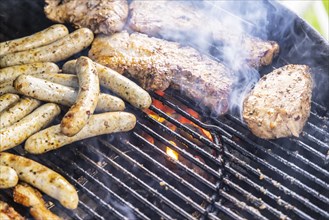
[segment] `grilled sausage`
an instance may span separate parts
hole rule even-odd
[[[135,83],[129,79],[115,71],[102,65],[95,63],[98,73],[101,86],[109,89],[128,102],[137,108],[146,109],[152,104],[152,100],[149,94],[143,89]],[[74,68],[76,61],[72,60],[65,63],[62,68],[64,72],[71,73],[75,73]]]
[[[0,128],[3,128],[11,125],[23,118],[30,113],[41,104],[41,102],[35,99],[27,97],[25,97],[21,99],[16,103],[15,104],[4,111],[0,113],[0,119],[1,117],[0,124]]]
[[[6,203],[0,200],[0,219],[3,220],[24,220],[25,218],[23,217],[11,207]]]
[[[18,91],[14,88],[13,83],[14,82],[10,80],[10,81],[1,82],[0,85],[0,95],[3,95],[9,93],[18,94]]]
[[[0,165],[0,189],[10,188],[16,186],[18,182],[18,176],[15,170],[10,167],[6,166]]]
[[[65,59],[79,52],[89,46],[93,40],[94,37],[92,31],[86,28],[81,28],[62,38],[48,45],[37,48],[15,53],[5,55],[0,58],[0,67],[4,67],[22,64],[25,64],[39,62],[57,62]]]
[[[70,143],[95,136],[117,132],[129,131],[129,130],[133,129],[136,123],[136,118],[133,114],[125,112],[107,112],[109,113],[96,114],[91,116],[87,123],[80,132],[73,136],[69,137],[61,133],[60,125],[56,125],[43,130],[35,134],[28,139],[25,143],[25,150],[31,153],[35,154],[39,154],[59,148]]]
[[[97,104],[100,91],[98,74],[94,64],[89,58],[81,56],[77,61],[76,66],[77,76],[79,80],[79,90],[74,106],[73,104],[61,121],[61,129],[62,133],[68,136],[72,136],[78,133],[86,124],[90,117],[94,112]]]
[[[78,76],[71,74],[59,73],[61,74],[53,74],[45,73],[43,74],[30,74],[33,76],[37,78],[43,79],[54,83],[59,84],[70,87],[78,88],[79,86]]]
[[[35,133],[47,125],[60,113],[60,109],[58,105],[52,103],[48,103],[41,106],[35,110],[30,114],[19,121],[10,126],[0,129],[0,152],[9,149],[18,145],[25,141],[28,137]]]
[[[147,92],[135,83],[129,79],[115,71],[111,69],[96,63],[96,67],[99,73],[101,85],[109,89],[115,93],[120,97],[127,101],[134,106],[138,108],[145,109],[149,108],[152,103],[152,99],[148,92]]]
[[[14,169],[18,175],[19,179],[33,186],[51,197],[58,200],[63,206],[69,209],[75,209],[78,204],[78,195],[73,185],[70,184],[64,177],[45,166],[37,162],[27,158],[9,153],[1,152],[0,155],[0,164],[3,165],[8,166]]]
[[[0,43],[0,56],[2,56],[6,54],[35,48],[52,43],[65,36],[69,33],[67,28],[63,25],[59,24],[55,24],[46,29],[43,30],[32,35],[17,39],[4,42]]]
[[[1,112],[6,109],[13,104],[19,100],[19,96],[15,94],[7,93],[8,94],[1,95],[0,98],[0,112]]]
[[[24,205],[22,206],[30,207],[30,213],[33,217],[34,219],[38,220],[42,220],[46,219],[51,220],[58,220],[62,219],[60,218],[49,210],[47,208],[40,192],[36,189],[24,183],[19,183],[14,189],[13,193],[13,197],[15,202]]]
[[[26,74],[35,74],[50,73],[55,73],[59,72],[59,67],[54,63],[49,62],[46,62],[42,63],[38,63],[26,64],[8,67],[0,69],[0,82],[8,81],[12,81],[18,77],[19,75]]]
[[[103,93],[102,92],[99,96],[98,101],[96,108],[96,111],[99,112],[106,112],[123,111],[125,108],[125,103],[119,98],[118,97]]]
[[[78,92],[73,88],[54,83],[46,80],[41,79],[28,75],[20,75],[14,82],[15,89],[19,92],[23,94],[43,101],[52,102],[64,105],[69,106],[73,105],[76,99]],[[124,102],[120,99],[116,97],[112,96],[108,94],[101,93],[99,96],[96,111],[122,111],[125,107]]]
[[[75,68],[76,60],[70,60],[66,62],[65,62],[62,67],[63,72],[71,74],[76,74],[76,72]]]

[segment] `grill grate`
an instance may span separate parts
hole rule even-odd
[[[312,111],[303,133],[299,138],[288,138],[272,141],[261,140],[253,136],[244,124],[234,115],[227,115],[217,118],[211,118],[209,113],[196,108],[193,102],[184,98],[172,90],[168,90],[164,96],[151,92],[153,98],[203,129],[208,130],[212,135],[212,141],[189,126],[180,122],[176,118],[155,106],[150,108],[156,115],[165,119],[169,123],[163,124],[146,114],[128,105],[128,111],[132,111],[138,118],[136,128],[130,133],[103,136],[82,141],[52,152],[37,156],[26,154],[21,146],[9,151],[25,156],[48,166],[61,174],[77,188],[80,200],[78,208],[72,211],[64,209],[58,202],[46,196],[47,204],[50,209],[65,219],[210,219],[329,219],[329,131],[329,113],[325,95],[329,89],[319,86],[313,89],[317,97],[313,97]],[[276,2],[270,2],[268,10],[273,14],[271,19],[270,38],[279,42],[282,50],[278,59],[264,71],[289,63],[305,63],[320,71],[314,76],[316,81],[328,82],[327,71],[328,46],[301,21],[279,7],[275,10],[270,6]],[[38,0],[33,4],[26,0],[20,0],[20,4],[10,0],[1,5],[10,10],[4,10],[4,26],[6,35],[0,35],[2,41],[27,35],[45,28],[52,23],[44,17],[43,8],[44,1]],[[25,216],[29,217],[28,210],[12,201],[12,190],[1,190],[0,199],[8,203]],[[172,159],[165,151],[166,146],[179,153],[179,160]],[[286,22],[293,25],[285,34],[276,30]],[[203,118],[196,118],[189,113],[184,106],[197,110]],[[305,51],[315,51],[318,53],[300,57],[301,48]],[[284,16],[277,16],[281,9]],[[175,126],[177,130],[170,130],[170,126]],[[30,13],[26,20],[26,12]]]
[[[89,139],[41,156],[24,155],[49,166],[63,175],[76,186],[79,192],[80,200],[78,209],[73,211],[63,210],[57,202],[47,198],[54,203],[52,210],[64,217],[70,217],[74,219],[105,219],[109,216],[114,219],[170,219],[174,218],[181,219],[271,219],[275,218],[286,219],[329,219],[328,207],[329,203],[329,175],[328,168],[321,144],[313,139],[326,141],[327,132],[319,127],[315,126],[317,119],[323,117],[316,112],[316,104],[312,104],[312,115],[304,131],[309,134],[315,130],[311,135],[305,135],[300,139],[288,138],[286,142],[276,141],[255,140],[246,127],[236,116],[228,115],[218,118],[205,118],[199,119],[189,114],[182,106],[193,107],[188,100],[176,95],[170,90],[163,97],[153,92],[152,97],[202,128],[211,131],[214,141],[207,138],[162,110],[153,105],[150,109],[159,116],[167,120],[171,124],[164,124],[145,113],[128,106],[128,110],[134,112],[139,118],[135,130],[127,134],[120,134]],[[171,159],[165,151],[165,147],[169,147],[179,153],[179,160]],[[18,207],[10,201],[11,191],[6,189],[6,201],[15,207]],[[287,146],[291,146],[295,142],[300,152],[295,151]],[[15,153],[24,154],[22,148],[15,148]],[[169,129],[171,125],[176,125],[176,130]],[[184,132],[194,138],[189,138],[181,132]],[[313,145],[308,145],[306,141],[312,141]],[[145,134],[153,138],[152,142]],[[311,154],[310,149],[318,154]],[[204,158],[201,161],[196,155]],[[209,121],[212,125],[204,124]],[[323,124],[328,123],[322,119]],[[220,134],[219,138],[215,133]]]

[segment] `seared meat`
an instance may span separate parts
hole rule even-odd
[[[309,67],[304,65],[286,65],[262,77],[256,86],[246,98],[244,102],[243,111],[243,117],[248,126],[256,136],[266,139],[271,139],[292,136],[292,135],[298,137],[302,130],[310,114],[310,106],[312,90],[312,79],[310,73]]]
[[[45,0],[46,4],[44,10],[47,17],[51,20],[57,22],[64,23],[66,22],[71,23],[77,28],[86,27],[90,29],[95,33],[101,33],[110,34],[121,30],[124,25],[128,15],[128,4],[126,0],[59,0]]]
[[[130,9],[131,17],[129,21],[129,27],[135,31],[147,34],[150,36],[160,36],[166,39],[171,39],[177,41],[187,38],[191,39],[198,44],[207,44],[212,37],[214,43],[223,45],[225,47],[233,48],[230,53],[234,52],[233,59],[237,57],[242,57],[242,62],[246,62],[253,67],[258,67],[270,64],[279,51],[279,47],[277,43],[272,41],[265,41],[258,38],[237,32],[235,27],[231,27],[225,24],[221,20],[222,16],[211,17],[198,5],[197,7],[194,3],[182,1],[143,1],[135,0],[130,5]]]
[[[23,217],[18,213],[11,207],[6,203],[0,200],[0,219],[3,220],[24,220],[25,218]]]
[[[202,55],[197,51],[190,47],[182,47],[177,43],[167,41],[155,38],[151,38],[146,35],[138,33],[128,34],[126,31],[109,36],[101,35],[96,38],[93,43],[89,55],[92,59],[121,73],[127,72],[132,77],[137,80],[142,87],[147,90],[164,90],[171,86],[176,89],[180,89],[185,95],[194,100],[197,100],[201,105],[209,107],[216,113],[220,114],[226,112],[228,107],[228,97],[232,83],[230,70],[222,64],[215,61],[206,56]]]

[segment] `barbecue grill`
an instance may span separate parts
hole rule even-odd
[[[138,118],[136,127],[133,131],[123,134],[106,135],[81,141],[51,152],[38,156],[26,154],[21,146],[9,151],[27,157],[46,165],[61,174],[77,188],[80,200],[78,208],[73,211],[67,210],[50,197],[45,196],[49,209],[65,219],[217,219],[329,219],[329,82],[329,44],[304,21],[282,6],[275,2],[264,1],[271,23],[268,27],[269,38],[278,42],[281,48],[280,56],[271,65],[261,70],[261,74],[267,73],[273,69],[289,63],[306,64],[312,68],[316,86],[313,91],[311,114],[300,137],[266,141],[255,137],[237,115],[231,114],[215,117],[205,110],[198,107],[193,101],[181,96],[178,92],[170,89],[163,93],[151,92],[154,102],[162,105],[153,104],[147,112],[139,110],[127,104],[127,111],[133,112]],[[1,41],[28,35],[47,27],[52,24],[43,13],[43,0],[1,1]],[[25,216],[29,216],[27,209],[13,202],[12,197],[12,190],[2,190],[0,199],[8,203]],[[171,156],[166,152],[168,148],[176,152],[178,159]],[[282,31],[283,26],[289,27]]]

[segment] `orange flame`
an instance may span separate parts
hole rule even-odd
[[[186,118],[178,114],[171,108],[165,105],[160,101],[153,98],[152,103],[152,104],[157,108],[161,110],[170,116],[174,118],[183,124],[187,125],[187,124],[191,125],[197,129],[198,129],[198,132],[202,134],[211,141],[213,141],[212,135],[209,131],[202,128]],[[167,127],[174,131],[178,128],[177,127],[171,123],[167,122],[165,118],[161,117],[157,114],[151,110],[147,109],[143,110],[151,117],[161,123],[165,123]],[[179,158],[179,154],[168,146],[166,146],[166,153],[170,158],[174,160],[178,160]],[[182,108],[193,117],[197,119],[200,119],[200,115],[195,111],[194,110],[184,106]],[[151,137],[147,137],[146,135],[146,137],[149,142],[154,144],[154,139]],[[158,95],[163,96],[165,95],[165,93],[161,91],[155,91]],[[169,142],[175,146],[177,146],[175,142],[171,141]]]
[[[178,160],[179,156],[179,154],[175,151],[168,147],[166,147],[166,152],[168,156],[175,160]],[[176,146],[176,143],[172,141],[170,141],[170,143]]]

